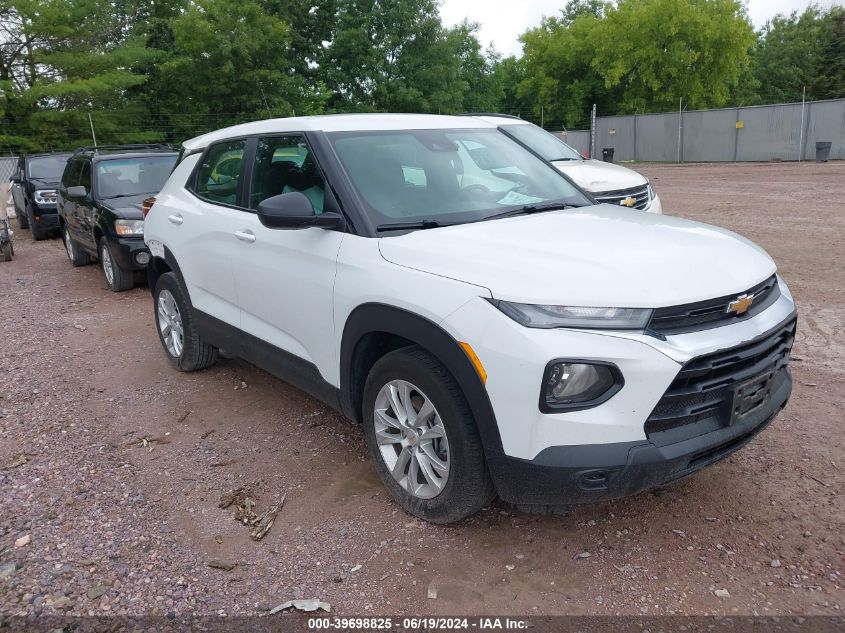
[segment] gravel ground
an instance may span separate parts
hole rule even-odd
[[[823,164],[639,166],[652,180],[668,212],[729,227],[758,242],[775,256],[800,305],[799,334],[794,353],[795,392],[786,410],[771,427],[737,455],[674,486],[615,502],[576,508],[567,517],[540,517],[516,513],[498,503],[454,527],[432,527],[405,514],[389,501],[366,458],[360,430],[313,399],[239,360],[224,360],[208,371],[185,376],[170,369],[155,334],[151,301],[145,287],[119,295],[109,292],[98,267],[71,269],[59,240],[32,242],[27,231],[18,231],[16,260],[0,264],[4,342],[0,365],[5,381],[0,404],[0,614],[256,614],[288,599],[319,597],[341,614],[841,614],[845,599],[845,506],[842,502],[845,381],[845,269],[843,262],[845,163]],[[220,494],[252,483],[259,513],[284,494],[287,501],[265,539],[256,542],[234,518],[234,507],[218,508]]]

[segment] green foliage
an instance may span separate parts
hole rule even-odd
[[[726,103],[743,67],[748,63],[748,51],[755,41],[753,31],[739,0],[620,0],[616,8],[609,10],[604,19],[596,22],[590,37],[595,54],[590,62],[594,70],[602,75],[608,88],[623,88],[619,105],[622,112],[641,112],[651,110],[670,110],[676,107],[680,98],[691,108],[719,107]]]
[[[93,122],[99,142],[177,141],[234,123],[266,117],[354,111],[442,112],[495,111],[516,114],[551,127],[587,127],[592,103],[603,114],[673,110],[681,97],[689,108],[797,100],[806,85],[808,99],[845,97],[845,8],[809,8],[803,13],[776,17],[755,35],[739,0],[566,0],[558,17],[548,17],[522,35],[523,57],[503,57],[477,40],[478,25],[467,21],[447,29],[441,22],[437,0],[0,0],[0,150],[14,152],[88,145]]]

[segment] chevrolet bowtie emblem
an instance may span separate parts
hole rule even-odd
[[[754,299],[754,295],[742,294],[733,301],[728,304],[727,312],[739,315],[746,313],[753,303]]]
[[[620,205],[628,207],[633,207],[636,203],[636,199],[633,197],[626,197],[628,198],[622,199],[619,203]]]

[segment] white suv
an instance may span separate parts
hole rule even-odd
[[[153,257],[149,272],[160,339],[173,366],[187,372],[210,366],[220,347],[288,381],[361,422],[376,469],[395,500],[410,513],[434,522],[450,522],[474,513],[495,497],[535,509],[622,496],[681,477],[728,456],[765,427],[787,401],[792,384],[788,361],[796,323],[794,302],[771,259],[756,245],[725,230],[680,219],[590,203],[561,173],[490,124],[473,118],[418,115],[339,115],[261,121],[228,128],[186,141],[176,168],[146,217],[144,235]]]
[[[496,125],[505,133],[543,159],[552,164],[600,203],[619,205],[638,210],[659,214],[663,213],[661,199],[654,191],[647,178],[635,171],[617,164],[584,158],[575,150],[558,137],[527,121],[512,116],[500,115],[471,115]]]

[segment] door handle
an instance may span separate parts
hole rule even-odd
[[[235,231],[234,234],[236,238],[243,242],[252,243],[256,241],[256,237],[254,233],[248,230],[244,231]]]
[[[173,214],[168,216],[168,220],[172,223],[177,225],[181,225],[184,221],[182,216],[178,214]]]

